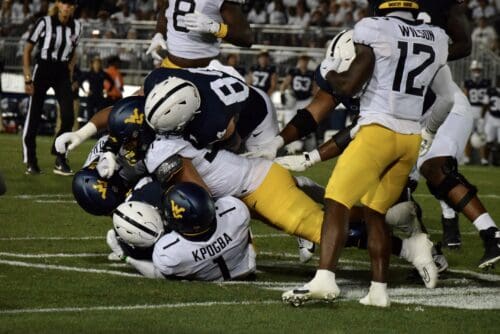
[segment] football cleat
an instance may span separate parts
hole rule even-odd
[[[443,230],[442,240],[443,246],[452,249],[459,249],[461,246],[461,239],[458,220],[458,214],[453,218],[449,219],[442,217],[441,222]]]
[[[500,230],[495,227],[490,227],[489,229],[480,231],[480,235],[483,240],[484,248],[485,248],[485,252],[483,256],[480,261],[479,268],[481,269],[485,269],[493,266],[496,262],[500,260]]]
[[[37,175],[42,173],[37,163],[36,162],[34,163],[28,163],[26,168],[25,173],[27,175]]]
[[[310,300],[318,300],[326,302],[332,302],[340,295],[340,291],[335,281],[335,274],[327,270],[318,270],[314,278],[310,282],[299,288],[287,291],[282,294],[282,301],[290,304],[296,307],[300,306]]]
[[[297,238],[299,249],[299,259],[300,263],[306,263],[311,260],[314,254],[315,248],[315,244],[312,242],[308,240],[298,237],[300,238]]]
[[[389,297],[387,291],[387,283],[372,282],[368,294],[358,301],[364,305],[374,306],[381,307],[386,307],[390,306],[390,302]]]
[[[432,249],[433,245],[424,232],[413,236],[407,239],[404,239],[401,253],[401,257],[414,265],[427,288],[433,288],[437,285],[438,275],[438,269],[434,261],[432,254]]]
[[[67,160],[64,155],[57,155],[54,168],[53,171],[54,174],[65,176],[70,176],[74,174],[74,172],[73,172],[68,164]]]

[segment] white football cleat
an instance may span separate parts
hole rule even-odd
[[[309,300],[321,300],[327,302],[331,302],[339,296],[340,291],[335,281],[335,274],[328,270],[317,270],[315,277],[310,282],[299,288],[287,291],[282,294],[282,298],[283,302],[291,304],[296,307],[297,307]]]
[[[312,242],[308,240],[299,237],[297,238],[299,249],[299,261],[302,263],[306,263],[311,260],[314,254],[315,248],[315,244]]]
[[[381,283],[372,281],[368,294],[358,301],[364,305],[374,306],[381,307],[390,307],[390,302],[389,297],[387,291],[387,283]]]
[[[401,255],[401,257],[413,264],[418,271],[427,288],[435,288],[438,280],[438,269],[434,261],[432,253],[433,244],[424,233],[420,233],[403,240]]]

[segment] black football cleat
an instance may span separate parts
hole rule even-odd
[[[446,248],[455,249],[459,249],[461,246],[461,238],[459,229],[458,216],[456,214],[455,218],[449,219],[442,217],[441,222],[443,230],[442,241],[442,246]]]
[[[480,231],[480,235],[485,249],[485,253],[481,259],[478,267],[482,269],[488,268],[493,266],[496,262],[500,260],[500,230],[495,227],[490,227],[489,229]]]
[[[34,163],[28,163],[26,168],[25,173],[27,175],[37,175],[41,174],[41,171],[37,163],[36,162]]]
[[[65,176],[70,176],[74,174],[73,172],[68,164],[67,160],[64,155],[58,155],[56,159],[55,164],[53,171],[54,174]]]

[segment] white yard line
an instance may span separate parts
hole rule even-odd
[[[14,261],[0,259],[0,264],[10,265],[13,266],[33,268],[42,269],[56,270],[63,271],[70,271],[86,273],[104,274],[129,277],[144,278],[144,276],[138,274],[128,273],[120,271],[104,270],[101,269],[85,268],[69,266],[53,265],[42,264]]]
[[[496,199],[500,198],[500,195],[496,194],[485,194],[479,193],[479,198],[491,198]],[[433,195],[429,194],[413,194],[414,197],[429,198],[435,197]]]
[[[4,196],[4,198],[23,199],[25,200],[47,198],[67,198],[72,197],[74,196],[70,193],[66,193],[68,194],[28,194],[20,195]]]
[[[36,203],[40,203],[44,204],[48,203],[49,204],[66,204],[70,203],[72,204],[76,204],[77,202],[73,200],[37,200],[33,201]]]
[[[52,240],[54,241],[59,240],[63,241],[70,240],[103,240],[106,238],[103,236],[90,236],[76,237],[54,236],[56,237],[46,236],[39,237],[31,236],[27,236],[25,237],[2,237],[1,236],[0,241],[37,241]]]
[[[97,257],[107,257],[109,253],[66,253],[36,254],[16,253],[4,252],[0,252],[0,256],[14,257],[21,258],[74,258]]]
[[[183,308],[200,307],[223,306],[238,306],[261,305],[277,304],[281,302],[277,300],[267,300],[265,301],[230,301],[226,302],[222,301],[197,302],[187,303],[153,304],[139,305],[127,305],[105,306],[77,307],[55,308],[38,308],[24,309],[0,310],[0,314],[12,314],[35,313],[52,313],[75,312],[104,311],[120,311],[137,310],[160,309],[168,309]]]

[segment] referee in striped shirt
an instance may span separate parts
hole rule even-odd
[[[23,133],[23,148],[24,162],[27,166],[25,174],[40,174],[36,152],[36,138],[42,113],[45,98],[48,89],[53,87],[60,109],[61,125],[56,137],[65,132],[71,131],[74,121],[73,96],[71,86],[73,69],[76,61],[75,52],[82,30],[81,24],[73,18],[76,5],[76,0],[58,0],[55,4],[53,15],[42,17],[37,21],[30,34],[24,49],[23,66],[25,81],[25,89],[30,98],[29,106]],[[57,153],[53,143],[52,148],[52,154],[56,156],[55,165],[53,172],[59,175],[72,175],[72,171],[68,164],[65,156]],[[35,45],[39,46],[33,71],[31,73],[31,55]]]

